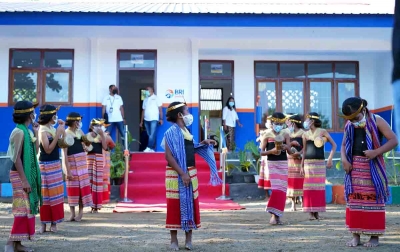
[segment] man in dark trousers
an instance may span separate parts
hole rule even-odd
[[[398,136],[400,133],[400,0],[395,0],[395,7],[394,24],[392,41],[392,45],[393,65],[394,63],[392,76],[393,90],[394,107],[395,119],[395,130]]]

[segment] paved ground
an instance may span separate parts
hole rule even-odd
[[[193,242],[195,251],[269,251],[273,252],[324,251],[334,252],[339,251],[370,251],[391,252],[400,251],[400,207],[390,206],[387,210],[387,234],[381,239],[382,243],[379,248],[371,249],[360,247],[353,249],[343,246],[350,237],[344,226],[344,206],[328,205],[328,212],[322,215],[325,219],[321,221],[309,221],[306,214],[299,212],[286,212],[283,219],[286,225],[273,227],[267,224],[269,216],[264,212],[265,201],[245,201],[241,202],[247,209],[239,211],[215,212],[202,212],[202,228],[194,232],[194,238]],[[58,234],[50,233],[36,236],[36,241],[26,243],[39,251],[47,252],[60,251],[120,251],[168,251],[169,237],[168,231],[164,229],[165,213],[150,213],[118,214],[112,213],[113,205],[109,205],[98,214],[85,214],[83,222],[65,222],[60,225]],[[10,203],[0,203],[0,239],[5,242],[8,236],[13,219],[10,213],[11,207]],[[184,241],[184,235],[180,231],[181,247]],[[365,242],[367,238],[363,237],[361,241]],[[70,214],[66,212],[66,218]],[[37,228],[39,223],[37,217]]]

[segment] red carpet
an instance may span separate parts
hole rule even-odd
[[[134,201],[133,203],[118,203],[114,211],[119,213],[130,212],[145,212],[166,211],[165,173],[166,161],[163,153],[133,153],[130,164],[130,170],[134,172],[129,174],[128,189],[128,198]],[[200,209],[203,211],[239,210],[245,208],[232,201],[220,201],[214,199],[222,195],[222,186],[213,186],[209,185],[210,173],[207,163],[200,157],[196,155],[196,167],[198,172]],[[121,184],[120,197],[123,198],[124,194],[124,184]],[[229,185],[226,185],[226,195],[229,195]],[[219,157],[216,155],[217,163],[217,167],[219,167]],[[221,178],[222,173],[219,173]]]

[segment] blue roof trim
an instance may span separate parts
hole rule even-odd
[[[355,15],[299,14],[295,15],[289,14],[269,14],[265,15],[261,14],[169,14],[165,13],[161,14],[119,13],[93,13],[71,12],[67,13],[45,12],[6,12],[0,14],[0,25],[65,25],[98,26],[184,26],[188,27],[193,26],[203,26],[208,27],[212,26],[223,27],[393,27],[393,15],[364,15],[366,14]]]

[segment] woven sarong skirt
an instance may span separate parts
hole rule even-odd
[[[326,178],[326,165],[324,159],[304,159],[304,174],[305,172],[303,191],[303,212],[325,212],[326,210],[325,182]]]
[[[40,219],[42,223],[46,224],[50,223],[54,224],[62,222],[64,218],[64,184],[60,159],[55,161],[43,162],[39,162],[40,169],[41,173],[41,181],[42,189],[41,189],[43,200],[43,204],[40,208]]]
[[[346,210],[346,225],[349,231],[353,233],[377,236],[385,234],[385,204],[379,203],[376,202],[376,194],[374,185],[371,178],[370,165],[369,161],[366,157],[354,156],[353,159],[353,169],[351,172],[351,176],[353,193],[349,195]]]
[[[172,230],[176,230],[181,229],[181,220],[180,203],[179,192],[178,177],[178,173],[170,167],[167,167],[166,172],[166,195],[167,205],[166,224],[166,228]],[[201,228],[200,216],[198,184],[197,173],[197,169],[194,167],[189,167],[188,169],[191,180],[193,191],[193,211],[194,221],[197,228]],[[192,226],[191,229],[195,229]]]
[[[282,216],[283,214],[286,202],[286,197],[288,178],[288,162],[286,159],[281,161],[268,161],[269,179],[271,183],[271,188],[272,192],[269,200],[267,204],[266,211],[277,216]]]

